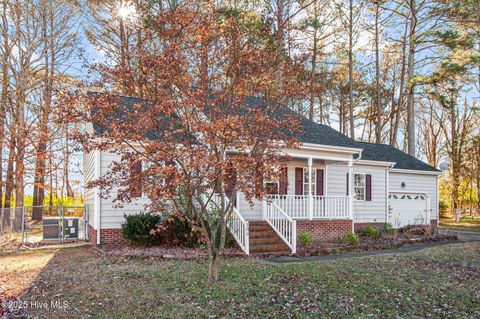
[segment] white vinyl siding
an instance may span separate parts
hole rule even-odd
[[[87,184],[94,179],[95,163],[95,158],[93,150],[92,152],[84,153],[83,160],[84,187],[84,204],[87,208],[88,212],[88,221],[90,225],[94,225],[94,202],[95,192],[93,188],[87,188]]]
[[[430,215],[430,219],[437,219],[438,215],[438,204],[437,181],[438,176],[432,175],[428,175],[416,174],[397,172],[389,172],[389,192],[404,192],[423,193],[427,193],[430,198],[430,206],[431,210]],[[402,188],[402,183],[405,183],[405,188]]]
[[[121,207],[115,207],[119,203],[113,202],[116,195],[116,190],[114,189],[108,199],[102,198],[100,199],[101,207],[101,229],[121,228],[121,224],[124,220],[124,215],[137,213],[143,211],[145,207],[145,204],[149,204],[149,199],[145,197],[137,198],[133,203],[123,203]],[[102,152],[101,157],[101,174],[102,176],[108,173],[110,164],[114,161],[117,161],[121,158],[115,154],[106,152]]]
[[[372,179],[372,197],[371,201],[361,200],[354,200],[354,223],[382,223],[386,221],[386,215],[387,211],[386,202],[386,194],[385,173],[386,167],[363,164],[354,164],[354,174],[370,174]],[[345,196],[347,193],[347,179],[348,167],[346,163],[328,164],[327,175],[327,180],[328,186],[327,191],[327,195],[338,196]]]

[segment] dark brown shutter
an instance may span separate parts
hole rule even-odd
[[[324,170],[322,169],[317,169],[316,172],[316,195],[323,196],[324,194]]]
[[[349,173],[347,173],[346,176],[346,195],[349,196]]]
[[[295,170],[295,195],[303,195],[303,168],[296,167]]]
[[[288,169],[287,167],[283,167],[281,170],[280,178],[279,183],[279,193],[282,195],[287,195],[288,189]]]
[[[129,183],[131,195],[133,197],[141,197],[143,192],[142,187],[142,181],[141,177],[142,167],[142,162],[140,161],[134,161],[130,166],[130,178]]]
[[[235,168],[232,166],[230,166],[226,169],[224,177],[225,188],[225,192],[226,194],[229,198],[231,196],[235,186],[237,174]]]
[[[255,187],[256,193],[257,195],[263,192],[264,188],[264,179],[263,174],[259,168],[257,168],[255,172]]]
[[[371,201],[372,199],[372,183],[371,176],[372,175],[368,174],[366,176],[366,192],[365,197],[366,201]]]

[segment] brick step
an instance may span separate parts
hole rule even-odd
[[[267,238],[278,237],[278,235],[272,230],[268,231],[256,232],[249,232],[250,238]]]
[[[265,225],[253,226],[249,225],[249,231],[253,232],[266,231],[272,231],[272,229],[269,225]]]
[[[255,226],[259,225],[263,226],[264,225],[269,226],[267,222],[265,221],[249,221],[249,225],[251,225]]]
[[[282,239],[278,238],[278,236],[274,237],[253,237],[255,238],[250,237],[250,245],[259,245],[272,244],[276,244],[283,245],[284,243]]]
[[[251,245],[250,247],[250,251],[253,252],[265,252],[263,253],[272,252],[290,252],[290,251],[289,247],[284,244],[264,244],[260,245]]]

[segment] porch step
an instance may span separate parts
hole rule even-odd
[[[256,237],[250,238],[250,245],[261,245],[278,244],[282,244],[284,243],[278,236],[272,237]]]
[[[250,251],[250,255],[255,256],[277,256],[288,255],[292,252],[290,249],[271,227],[267,222],[263,221],[250,221],[249,224]]]

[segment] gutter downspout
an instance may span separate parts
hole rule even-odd
[[[101,217],[100,215],[101,211],[100,207],[101,203],[100,194],[100,190],[98,186],[95,188],[94,201],[94,214],[96,230],[97,230],[96,235],[96,243],[97,245],[101,244]],[[100,178],[101,172],[100,174],[101,168],[101,153],[99,150],[95,150],[94,157],[94,179],[97,180]]]
[[[386,214],[385,219],[386,223],[389,223],[389,217],[388,219],[389,213],[389,178],[390,170],[396,165],[394,164],[393,164],[388,167],[387,167],[385,171],[386,175],[385,180],[386,185],[385,190],[386,188],[385,199],[385,212]]]

